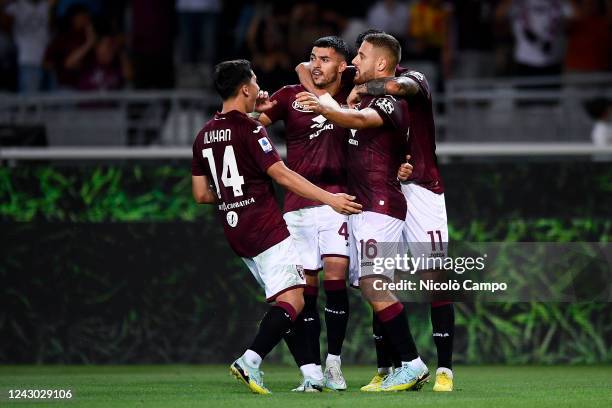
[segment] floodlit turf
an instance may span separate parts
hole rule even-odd
[[[456,368],[456,392],[443,394],[431,392],[433,382],[425,386],[422,391],[387,394],[368,394],[359,392],[359,386],[367,382],[373,373],[372,367],[344,367],[350,390],[345,392],[316,394],[296,394],[288,391],[300,380],[296,368],[269,365],[264,367],[266,384],[274,394],[266,396],[250,394],[244,386],[230,376],[228,367],[220,366],[0,366],[0,406],[31,407],[51,406],[56,407],[286,407],[296,406],[325,407],[425,407],[539,407],[612,407],[612,366],[582,367],[510,367],[494,366]],[[73,400],[40,401],[8,400],[8,389],[71,389],[73,394]]]

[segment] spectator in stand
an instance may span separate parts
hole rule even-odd
[[[393,0],[380,0],[371,6],[367,14],[367,24],[369,28],[380,30],[395,36],[401,43],[405,42],[408,20],[408,5],[404,2]]]
[[[63,19],[60,25],[60,32],[52,41],[46,51],[45,58],[45,66],[54,73],[55,80],[57,88],[65,90],[73,90],[77,88],[80,72],[86,59],[93,50],[97,39],[97,35],[88,9],[84,5],[77,4],[72,6]]]
[[[497,0],[462,0],[454,3],[455,24],[457,37],[456,44],[457,50],[453,75],[459,78],[470,78],[491,77],[495,75],[495,60],[494,41],[495,37],[494,22],[494,13]]]
[[[562,0],[502,0],[496,11],[496,21],[501,24],[509,22],[511,25],[515,43],[514,48],[514,60],[516,67],[516,74],[522,76],[557,75],[561,74],[561,64],[563,59],[565,42],[563,26],[564,18],[568,16],[570,11],[566,2]]]
[[[408,29],[409,46],[408,53],[411,59],[430,61],[436,66],[436,72],[427,76],[436,78],[437,90],[443,89],[443,80],[451,75],[451,26],[453,11],[451,4],[441,0],[418,0],[410,6]]]
[[[98,91],[117,90],[123,88],[126,80],[129,76],[129,64],[125,53],[122,47],[119,37],[108,34],[105,34],[98,39],[95,46],[95,50],[85,65],[79,78],[78,89],[81,91]]]
[[[568,23],[568,41],[564,64],[565,72],[570,73],[608,71],[611,67],[612,43],[611,33],[612,23],[612,7],[606,5],[604,1],[592,0],[573,0],[572,5],[572,13]]]
[[[175,79],[174,61],[175,13],[174,0],[132,0],[132,19],[131,44],[133,71],[133,82],[135,89],[169,89],[174,87]]]
[[[247,41],[254,69],[258,77],[258,83],[262,84],[262,88],[272,92],[287,84],[292,82],[295,78],[294,67],[290,56],[287,51],[286,37],[283,32],[282,27],[281,17],[275,14],[256,14],[252,21],[247,37]]]
[[[28,93],[41,91],[43,87],[44,70],[43,65],[43,58],[49,38],[49,25],[51,9],[54,0],[18,0],[10,1],[0,0],[0,12],[4,13],[8,23],[12,28],[13,38],[16,45],[18,58],[18,89],[20,93]]]
[[[289,51],[291,55],[293,65],[303,61],[305,55],[310,55],[312,44],[318,38],[329,35],[338,35],[342,29],[343,19],[330,9],[323,8],[319,3],[313,0],[304,0],[296,3],[292,10],[288,27],[289,29]]]

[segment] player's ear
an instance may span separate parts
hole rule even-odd
[[[387,64],[387,61],[383,56],[379,56],[381,57],[378,57],[376,63],[376,67],[377,71],[384,71],[386,68]]]
[[[345,71],[347,67],[347,62],[343,60],[339,65],[338,68],[338,72],[341,73]]]
[[[241,91],[244,97],[249,97],[249,89],[248,85],[244,84],[241,87]]]

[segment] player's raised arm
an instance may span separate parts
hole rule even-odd
[[[192,176],[192,194],[195,201],[199,204],[213,204],[217,201],[217,197],[214,191],[210,190],[210,185],[207,176]]]
[[[297,173],[287,168],[282,161],[278,161],[267,169],[267,174],[275,180],[281,186],[307,199],[317,201],[330,206],[337,212],[343,214],[356,214],[361,212],[362,205],[352,201],[356,198],[343,193],[333,194],[326,191],[316,186]]]
[[[320,98],[313,94],[308,92],[302,92],[296,95],[296,100],[308,109],[320,114],[335,124],[342,127],[352,129],[362,129],[383,126],[383,120],[377,111],[371,108],[367,108],[360,110],[348,109],[342,108],[335,104],[325,98]]]
[[[311,75],[310,68],[311,70],[310,62],[302,62],[296,66],[295,70],[298,76],[301,85],[308,91],[317,94],[321,94],[326,91],[321,92],[315,85]]]
[[[277,105],[278,101],[270,99],[269,92],[260,90],[257,97],[255,106],[254,111],[248,114],[248,116],[255,120],[259,121],[261,124],[267,127],[273,122],[264,112],[271,110]]]
[[[417,82],[408,76],[400,76],[398,77],[380,78],[371,80],[366,83],[355,86],[354,91],[359,95],[369,95],[376,96],[391,95],[403,97],[409,97],[419,94],[420,88]]]

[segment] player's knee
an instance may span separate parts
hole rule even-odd
[[[296,297],[294,300],[293,307],[295,308],[296,312],[298,315],[303,311],[305,303],[303,295],[299,297]]]
[[[319,285],[319,277],[317,273],[316,275],[310,274],[306,274],[305,278],[307,286],[318,287]]]
[[[341,280],[345,279],[349,264],[349,260],[345,258],[337,257],[326,257],[324,263],[324,280]]]

